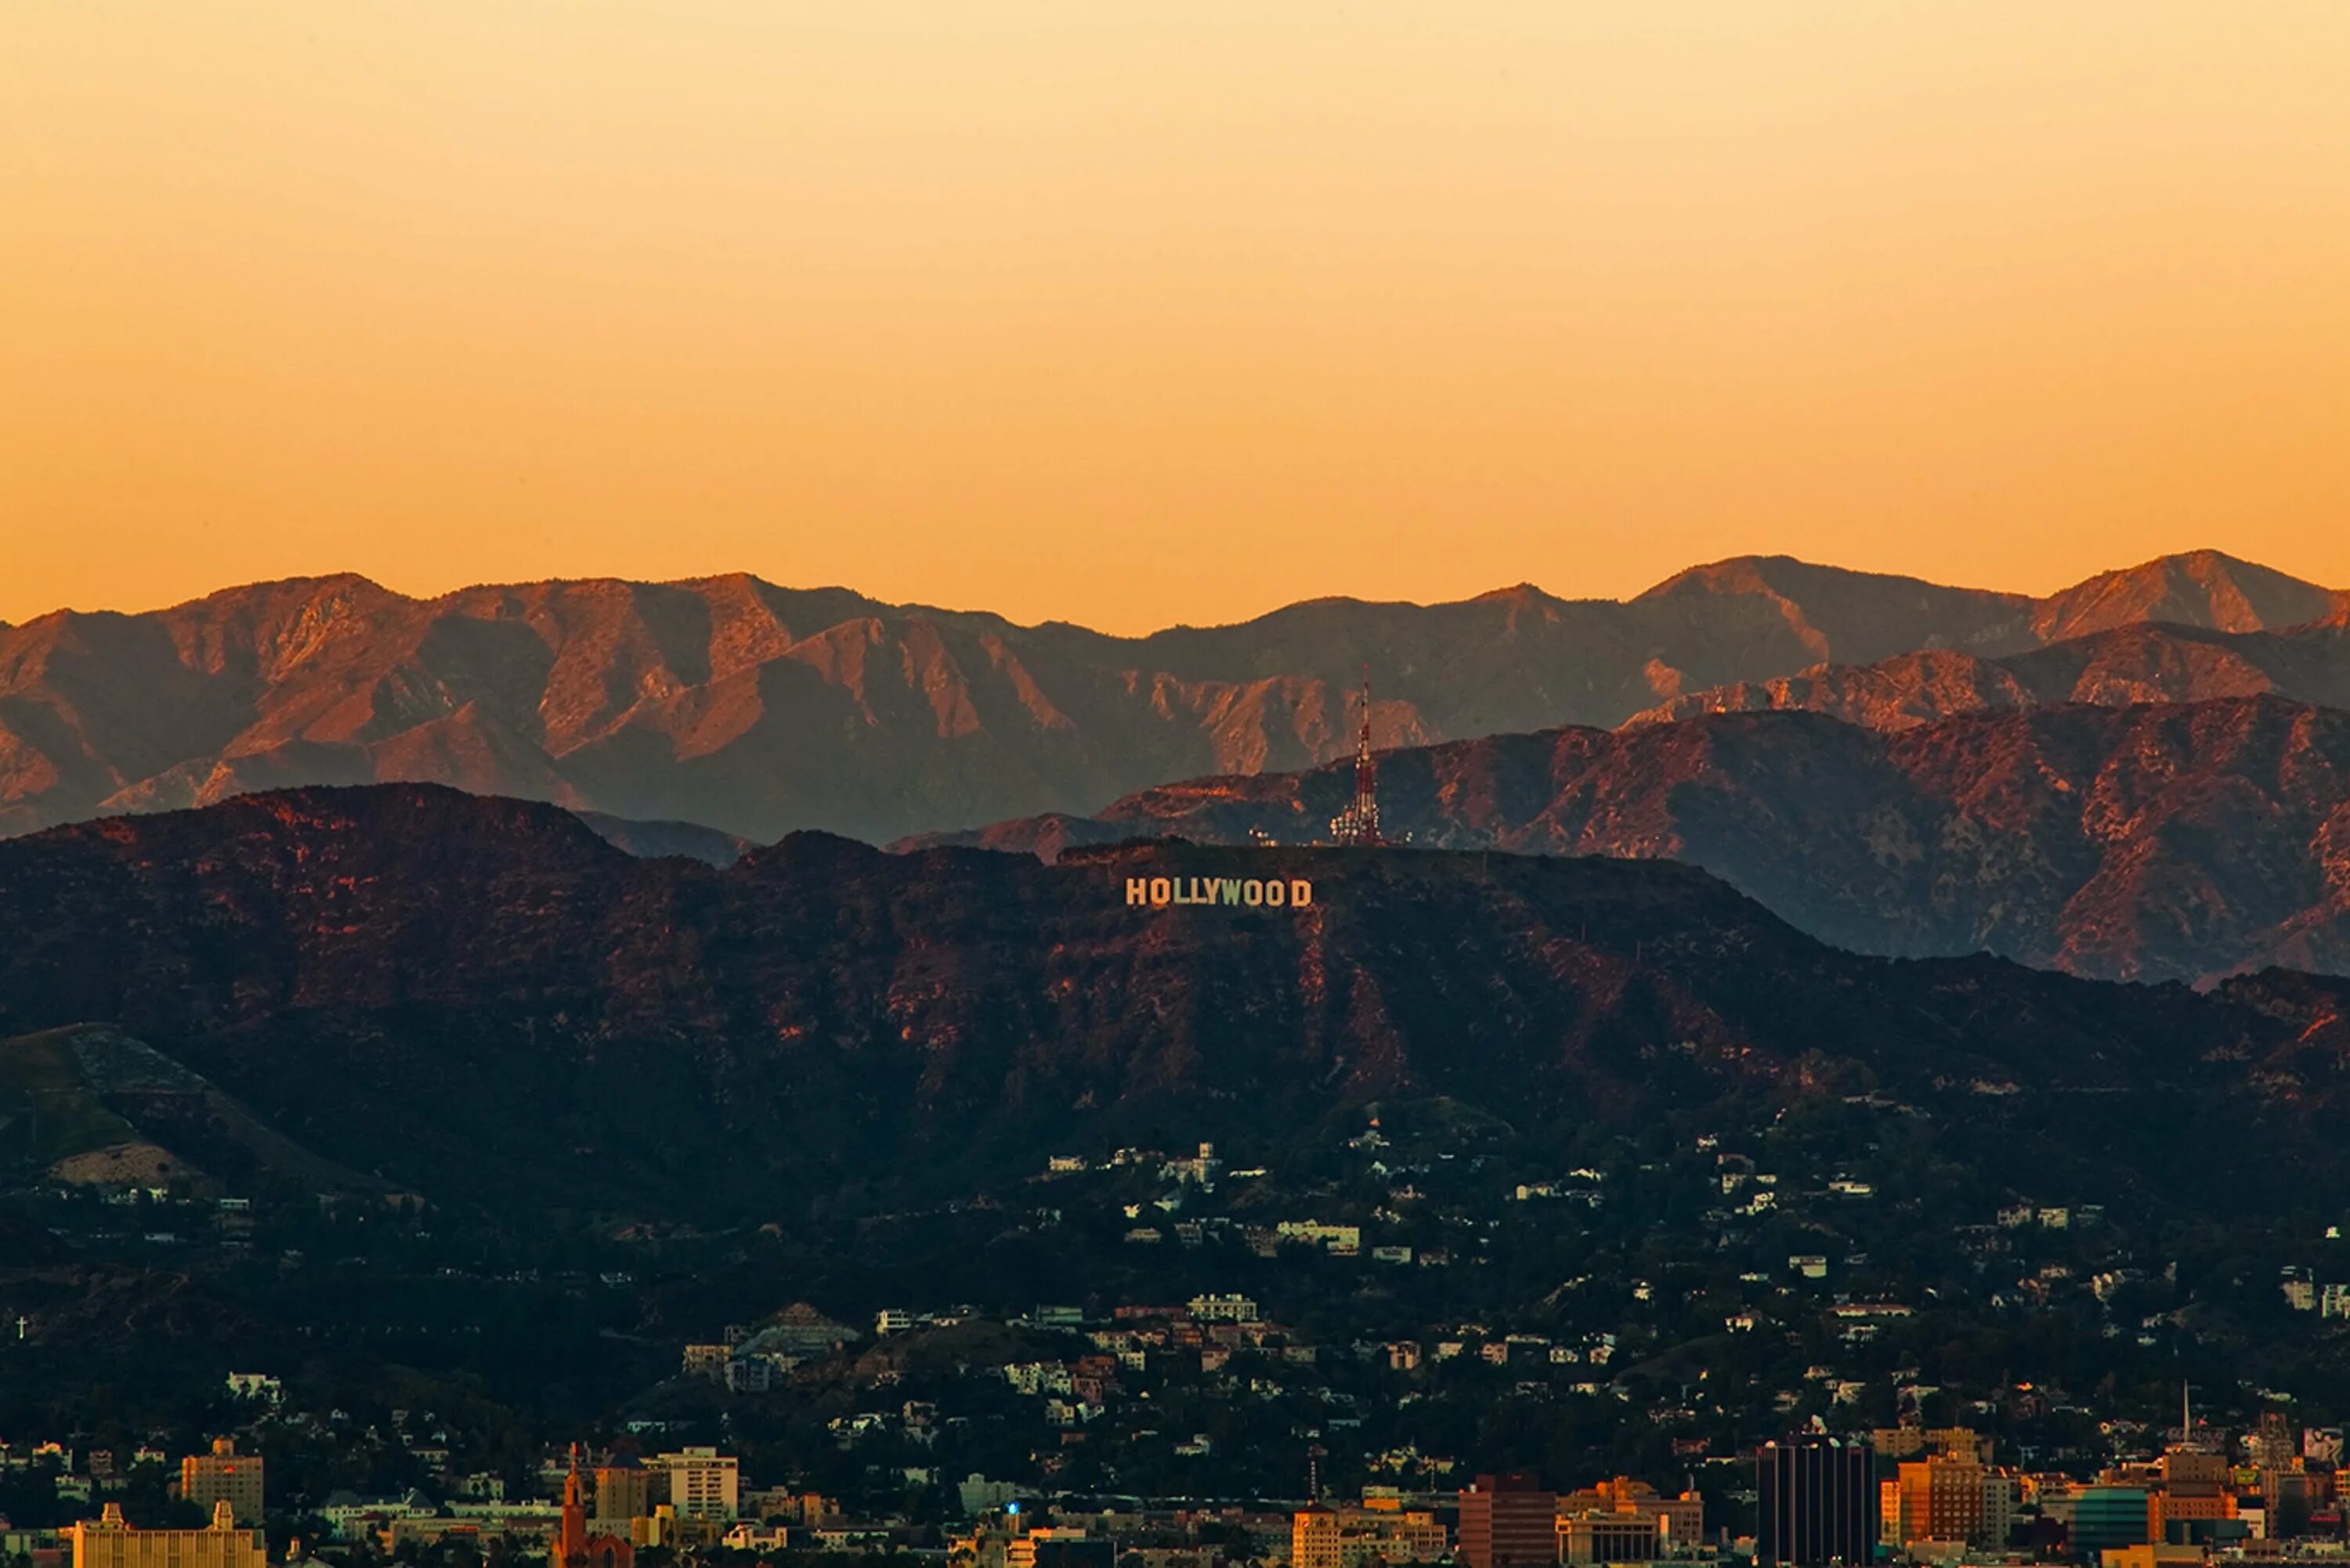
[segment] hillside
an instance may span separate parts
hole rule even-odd
[[[1430,607],[1327,599],[1293,605],[1246,623],[1121,639],[1058,622],[1023,628],[993,615],[884,604],[842,589],[791,590],[742,576],[656,585],[602,580],[483,587],[418,601],[350,576],[253,585],[151,614],[56,612],[0,631],[0,834],[104,815],[181,808],[290,784],[425,781],[635,819],[694,823],[757,843],[811,827],[879,839],[1045,811],[1082,811],[1171,777],[1301,769],[1345,752],[1359,722],[1355,693],[1367,665],[1377,685],[1374,732],[1383,745],[1424,743],[1575,723],[1607,726],[1688,694],[1935,649],[1992,659],[2089,632],[2153,620],[2246,632],[2319,619],[2340,604],[2327,590],[2209,552],[2148,563],[2038,600],[1762,556],[1687,571],[1627,602],[1559,599],[1528,586]]]
[[[47,1180],[68,1186],[162,1186],[178,1181],[201,1190],[216,1190],[222,1182],[289,1181],[307,1190],[377,1190],[382,1184],[351,1172],[278,1136],[211,1084],[144,1044],[108,1028],[83,1025],[0,1040],[0,1179]]]
[[[1387,827],[1428,846],[1676,859],[1708,869],[1821,940],[1863,951],[1918,956],[1983,951],[2101,979],[2193,979],[2273,964],[2350,973],[2350,712],[2258,698],[2121,709],[2063,707],[1981,713],[1885,732],[1801,712],[1719,714],[1611,732],[1574,728],[1389,753],[1380,759],[1380,797]],[[1168,833],[1207,843],[1243,843],[1253,830],[1295,842],[1317,836],[1351,791],[1351,771],[1340,764],[1301,774],[1200,780],[1140,793],[1090,818],[1051,816],[1010,822],[954,839],[1054,856],[1068,846]]]
[[[687,859],[632,860],[560,810],[411,786],[249,796],[209,810],[72,827],[0,845],[0,1034],[99,1022],[151,1043],[294,1140],[446,1203],[598,1205],[666,1214],[772,1213],[820,1193],[951,1191],[1036,1170],[1042,1140],[1290,1136],[1348,1105],[1442,1098],[1520,1125],[1640,1126],[1663,1114],[1746,1118],[1823,1089],[1966,1103],[1985,1188],[2092,1164],[2106,1186],[2162,1185],[2164,1163],[2134,1156],[2181,1094],[2207,1106],[2217,1143],[2194,1178],[2289,1148],[2324,1164],[2345,1086],[2342,987],[2274,975],[2214,994],[2093,984],[1983,959],[1916,964],[1851,956],[1807,939],[1703,873],[1671,865],[1487,855],[1139,846],[1036,859],[954,849],[891,857],[837,838],[800,835],[722,870]],[[1128,878],[1310,878],[1306,909],[1129,906]],[[1980,1080],[2029,1089],[1986,1103],[1963,1087]]]

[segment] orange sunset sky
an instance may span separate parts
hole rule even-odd
[[[409,592],[543,576],[675,576],[726,570],[1122,629],[1236,618],[1314,593],[1440,598],[1526,579],[1561,594],[1626,594],[1690,562],[1754,550],[2033,590],[2170,550],[2212,545],[2336,586],[2350,585],[2350,5],[2342,0],[2007,0],[1893,4],[1650,0],[9,0],[0,6],[0,618],[70,606],[144,607],[258,577],[352,568]]]

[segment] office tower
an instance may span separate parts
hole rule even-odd
[[[1806,1434],[1764,1444],[1757,1455],[1759,1511],[1757,1557],[1765,1568],[1827,1568],[1838,1564],[1866,1564],[1872,1560],[1877,1539],[1877,1487],[1872,1450],[1863,1442],[1820,1434]]]
[[[242,1526],[261,1524],[264,1511],[264,1460],[258,1456],[238,1454],[234,1438],[224,1437],[214,1439],[209,1454],[186,1456],[182,1462],[181,1498],[209,1512],[219,1501],[230,1502],[235,1521]]]
[[[2076,1499],[2070,1541],[2075,1554],[2085,1554],[2089,1562],[2098,1562],[2103,1552],[2147,1543],[2150,1539],[2148,1495],[2146,1488],[2102,1485],[2082,1489]]]
[[[737,1518],[739,1488],[738,1461],[733,1456],[720,1456],[712,1447],[691,1447],[659,1456],[652,1463],[668,1474],[668,1500],[681,1521],[700,1520],[731,1522]]]
[[[1316,1505],[1296,1511],[1293,1520],[1291,1568],[1342,1568],[1341,1528],[1338,1515],[1327,1507]]]
[[[1900,1541],[1964,1542],[1978,1545],[1998,1544],[1984,1539],[1985,1472],[1970,1453],[1962,1458],[1946,1453],[1899,1465]]]
[[[1540,1490],[1534,1479],[1522,1473],[1500,1476],[1482,1475],[1460,1494],[1459,1557],[1470,1568],[1503,1568],[1558,1562],[1559,1549],[1555,1494]]]
[[[632,1455],[623,1453],[597,1467],[594,1473],[595,1500],[594,1519],[598,1531],[626,1536],[632,1521],[651,1515],[651,1474]]]

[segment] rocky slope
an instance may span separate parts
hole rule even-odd
[[[2074,706],[1971,715],[1887,732],[1799,712],[1712,715],[1613,732],[1569,729],[1388,753],[1380,761],[1385,824],[1419,845],[1679,860],[1707,868],[1815,937],[1862,951],[1918,955],[1983,951],[2105,979],[2195,979],[2271,963],[2350,974],[2350,712],[2255,698],[2111,710]],[[1313,838],[1351,792],[1351,770],[1336,764],[1305,773],[1207,779],[1143,792],[1091,818],[1047,816],[1010,822],[954,839],[1054,856],[1073,846],[1167,834],[1208,843],[1243,843],[1254,832],[1293,841]]]
[[[1704,874],[1672,865],[1481,855],[1139,846],[1064,857],[1060,864],[956,849],[894,857],[827,836],[797,836],[723,870],[686,859],[634,860],[556,809],[413,786],[249,796],[209,810],[75,826],[0,845],[0,1036],[86,1022],[146,1042],[296,1143],[445,1202],[598,1204],[711,1214],[765,1211],[814,1192],[883,1194],[1033,1173],[1045,1143],[1122,1137],[1279,1137],[1372,1099],[1448,1097],[1505,1117],[1652,1126],[1658,1117],[1759,1116],[1794,1096],[1868,1092],[1950,1106],[1978,1125],[1986,1182],[2044,1181],[2086,1158],[2085,1127],[2113,1182],[2162,1182],[2161,1160],[2133,1175],[2128,1152],[2191,1103],[2229,1149],[2307,1149],[2320,1161],[2347,1078],[2342,986],[2277,973],[2213,993],[2089,983],[1984,959],[1915,963],[1856,957],[1813,942]],[[1128,878],[1308,877],[1305,909],[1129,906]]]
[[[2208,552],[2149,563],[2039,600],[1753,556],[1693,569],[1627,602],[1565,600],[1525,587],[1430,607],[1319,599],[1237,625],[1118,639],[1060,623],[1022,628],[994,616],[882,604],[840,589],[788,590],[743,576],[660,585],[592,581],[478,587],[420,602],[350,576],[255,585],[149,615],[57,613],[0,630],[0,834],[115,813],[181,808],[291,784],[425,781],[636,818],[693,822],[760,842],[811,826],[876,838],[1041,811],[1082,811],[1169,777],[1302,768],[1347,750],[1358,721],[1353,692],[1367,664],[1378,684],[1374,729],[1382,744],[1420,743],[1571,723],[1610,725],[1686,693],[1934,648],[1991,659],[2147,619],[2247,632],[2320,618],[2336,605],[2326,590]]]

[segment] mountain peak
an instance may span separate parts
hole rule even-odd
[[[1488,603],[1503,603],[1516,605],[1528,605],[1561,602],[1536,585],[1523,581],[1514,585],[1492,589],[1477,595],[1466,602],[1482,604]]]
[[[363,596],[371,599],[412,603],[409,597],[385,587],[362,574],[347,571],[263,580],[223,589],[170,607],[165,614],[213,607],[321,597],[342,594]]]
[[[2338,606],[2335,592],[2211,548],[2159,556],[2129,567],[2100,574],[2040,601],[2033,613],[2033,627],[2043,641],[2055,642],[2133,623],[2163,622],[2241,632],[2279,629],[2323,619]]]
[[[1949,587],[1903,574],[1875,572],[1812,562],[1785,554],[1750,554],[1728,557],[1683,569],[1644,591],[1638,599],[1693,591],[1796,595],[1830,587],[1855,587],[1872,586],[1898,592],[1922,590],[1933,593],[2011,597],[1994,591]]]

